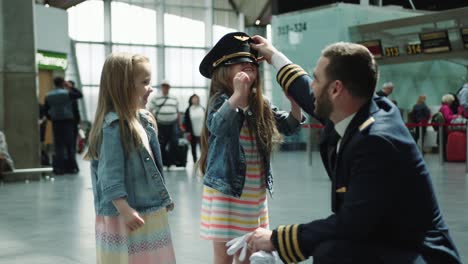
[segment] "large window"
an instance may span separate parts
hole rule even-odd
[[[165,14],[164,20],[165,44],[175,46],[186,46],[203,47],[205,42],[205,27],[204,22],[197,20],[192,19],[170,14]]]
[[[199,73],[199,65],[211,45],[210,41],[216,42],[226,33],[238,31],[239,17],[226,0],[213,0],[211,5],[205,0],[107,0],[88,0],[68,9],[69,19],[69,33],[75,44],[76,60],[77,69],[72,69],[76,64],[72,64],[68,73],[78,72],[80,76],[72,76],[83,89],[85,106],[84,117],[92,121],[95,114],[98,99],[100,76],[105,59],[109,52],[124,52],[137,53],[147,56],[150,61],[152,74],[152,87],[159,87],[159,83],[164,79],[172,84],[171,94],[179,98],[180,110],[184,111],[188,104],[188,98],[195,93],[200,96],[202,105],[206,105],[206,98],[210,82]],[[207,14],[212,14],[212,19],[207,19]],[[207,35],[212,35],[212,40],[207,40]],[[207,27],[207,21],[214,24]],[[207,34],[208,29],[213,31]]]
[[[76,40],[85,41],[104,41],[104,8],[103,1],[97,0],[89,0],[69,9],[68,8],[69,20],[69,33],[71,38]]]
[[[112,29],[112,42],[127,43],[150,44],[156,44],[156,11],[148,8],[145,8],[120,2],[111,2],[111,15],[112,21],[111,25]]]
[[[217,10],[213,12],[213,40],[212,38],[213,43],[216,43],[223,36],[228,33],[239,31],[235,28],[238,28],[238,20],[237,16],[235,12],[223,11]]]
[[[85,107],[86,110],[85,115],[89,120],[94,120],[95,113],[97,105],[99,91],[100,77],[105,58],[104,44],[92,44],[78,43],[76,46],[76,53],[79,72],[81,81]]]
[[[83,101],[85,105],[86,111],[86,116],[87,116],[89,120],[93,121],[95,116],[96,109],[97,109],[99,90],[99,86],[83,86],[82,89],[84,99]]]
[[[158,64],[157,59],[157,50],[155,47],[147,46],[140,46],[120,45],[113,45],[112,50],[114,52],[124,52],[137,53],[145,56],[149,59],[151,66],[151,85],[156,85],[158,80],[157,69]]]
[[[77,43],[76,48],[76,53],[79,71],[82,85],[99,85],[101,72],[105,59],[105,49],[104,45],[100,44]]]
[[[204,49],[178,48],[166,48],[165,51],[166,63],[165,68],[165,77],[173,86],[192,87],[201,87],[206,86],[205,79],[199,72],[199,65],[206,53]]]

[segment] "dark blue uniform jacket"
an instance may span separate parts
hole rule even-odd
[[[281,226],[273,232],[272,240],[284,262],[295,262],[311,256],[319,244],[331,240],[343,240],[374,244],[407,250],[421,254],[428,263],[460,263],[457,251],[451,239],[437,202],[428,169],[418,148],[401,118],[399,109],[386,98],[376,96],[358,111],[349,125],[341,141],[334,168],[329,167],[327,149],[334,125],[330,120],[321,121],[325,126],[320,142],[320,151],[325,167],[332,182],[331,192],[333,213],[327,218],[300,225]],[[283,82],[283,88],[307,113],[314,115],[314,96],[310,87],[311,79],[299,66],[289,66],[293,77]],[[386,256],[389,252],[383,250],[379,253],[383,259],[396,256]],[[278,76],[278,81],[289,72],[280,70]],[[393,263],[407,263],[397,261]]]

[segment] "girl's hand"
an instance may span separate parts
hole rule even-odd
[[[230,99],[231,106],[236,107],[234,108],[241,107],[246,107],[248,104],[248,98],[250,94],[251,90],[252,81],[248,74],[244,72],[241,71],[236,74],[233,79],[233,86],[234,92]]]
[[[124,219],[126,226],[130,231],[134,231],[143,226],[145,223],[136,210],[135,210],[129,206],[127,201],[123,198],[119,198],[115,200],[113,200],[113,203],[116,208],[120,214]]]
[[[121,213],[121,214],[124,219],[126,225],[129,230],[133,232],[134,231],[141,227],[145,224],[144,220],[142,219],[137,211],[130,207],[127,208],[129,209],[124,209]]]

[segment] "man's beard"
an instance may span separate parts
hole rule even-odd
[[[322,95],[316,98],[316,101],[315,114],[319,117],[323,119],[329,119],[331,114],[333,110],[333,106],[330,99],[328,92],[326,91],[327,90],[323,91]]]

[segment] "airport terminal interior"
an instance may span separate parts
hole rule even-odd
[[[200,74],[199,65],[211,48],[225,35],[232,32],[244,32],[251,36],[258,35],[265,37],[281,52],[311,75],[324,47],[331,43],[342,41],[362,44],[372,53],[379,67],[380,74],[375,90],[392,101],[401,112],[401,117],[428,167],[438,203],[462,262],[468,262],[468,182],[467,135],[468,101],[460,97],[464,88],[468,89],[468,2],[464,0],[352,0],[348,1],[274,0],[16,0],[0,2],[0,264],[49,263],[96,263],[96,221],[91,164],[85,157],[89,144],[90,129],[95,122],[103,64],[110,53],[125,52],[142,54],[149,59],[152,91],[147,102],[157,101],[167,90],[174,103],[177,118],[173,136],[176,143],[172,151],[162,149],[165,186],[174,202],[174,210],[167,214],[177,263],[198,264],[213,263],[213,242],[201,238],[200,227],[204,192],[203,177],[195,164],[201,153],[200,144],[192,144],[197,132],[190,131],[184,118],[193,105],[193,95],[197,95],[203,110],[208,106],[210,80]],[[297,133],[286,137],[275,147],[271,156],[271,166],[274,179],[274,194],[267,197],[269,228],[274,229],[283,224],[298,224],[326,218],[332,214],[330,189],[332,185],[321,157],[319,145],[323,126],[315,119],[305,113],[306,119]],[[53,127],[49,96],[54,93],[56,86],[68,89],[73,102],[72,126],[60,129]],[[259,67],[264,96],[281,109],[290,110],[290,103],[276,79],[277,70],[263,61]],[[57,134],[71,135],[76,163],[68,164],[57,152]],[[455,122],[447,123],[438,119],[444,105],[452,108]],[[415,113],[421,103],[428,107],[423,121]],[[201,129],[205,114],[197,123],[191,122],[190,129]],[[166,126],[163,118],[155,118],[159,128]],[[149,102],[146,106],[156,117],[162,108],[154,111]],[[399,196],[399,189],[394,189],[392,195]],[[300,263],[314,263],[311,258]]]

